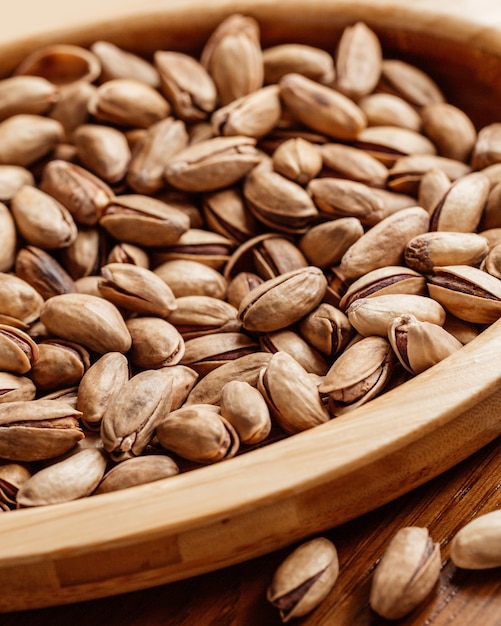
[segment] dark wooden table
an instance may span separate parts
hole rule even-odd
[[[449,543],[456,531],[473,517],[501,507],[501,442],[497,440],[461,464],[427,484],[383,507],[325,534],[337,545],[340,564],[340,573],[337,583],[323,604],[307,617],[291,622],[306,626],[380,626],[391,623],[409,626],[501,626],[501,568],[482,571],[468,571],[457,569],[449,560]],[[139,592],[71,605],[0,615],[0,626],[100,626],[274,626],[280,624],[278,613],[265,599],[266,588],[274,570],[292,548],[288,548],[217,572]],[[443,565],[440,580],[427,602],[404,620],[392,623],[379,618],[367,607],[372,570],[395,530],[408,525],[427,526],[433,539],[441,544]]]

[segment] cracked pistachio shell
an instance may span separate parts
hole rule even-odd
[[[237,317],[238,312],[236,307],[221,299],[208,296],[194,295],[176,298],[176,309],[169,314],[168,321],[175,326],[185,339],[189,339],[203,334],[215,332],[219,330],[223,330],[229,326],[234,327],[238,324]]]
[[[156,317],[137,317],[126,320],[126,325],[132,340],[132,345],[128,356],[132,363],[138,367],[155,369],[178,364],[182,359],[185,352],[185,344],[183,338],[174,325],[164,319]]]
[[[228,188],[203,195],[203,212],[207,225],[212,231],[232,240],[239,243],[242,243],[255,236],[258,231],[258,224],[253,215],[248,211],[242,194],[239,188],[233,187]]]
[[[85,348],[73,342],[54,339],[48,339],[39,343],[39,357],[30,370],[30,377],[36,385],[38,391],[45,392],[77,386],[90,365],[90,355]]]
[[[209,404],[219,404],[221,397],[221,391],[225,384],[232,380],[238,380],[246,382],[256,387],[260,370],[271,360],[271,355],[267,353],[256,352],[251,354],[241,357],[222,365],[206,375],[194,386],[186,401],[186,405],[198,404],[202,403]]]
[[[60,461],[38,471],[21,486],[17,494],[16,500],[19,507],[39,506],[67,502],[90,495],[100,482],[106,469],[107,459],[100,449],[84,449]]]
[[[471,233],[476,230],[480,222],[488,198],[490,186],[488,177],[480,172],[474,172],[464,176],[453,182],[435,208],[430,218],[430,231],[450,231]]]
[[[263,279],[256,274],[249,272],[239,272],[232,278],[228,284],[226,295],[228,302],[237,309],[237,315],[238,313],[238,308],[242,300],[250,291],[263,282]]]
[[[423,275],[416,271],[403,266],[388,265],[387,267],[379,268],[371,271],[357,279],[350,285],[341,299],[339,305],[342,310],[346,310],[353,302],[360,298],[364,298],[391,293],[395,294],[399,293],[419,295],[427,295],[426,281]]]
[[[478,516],[462,527],[453,537],[450,547],[450,553],[451,559],[456,566],[460,568],[478,570],[493,568],[501,566],[501,510],[496,510]]]
[[[13,274],[4,273],[0,273],[0,314],[11,317],[28,324],[38,319],[43,302],[43,299],[37,290],[24,280]]]
[[[471,159],[472,167],[477,170],[499,163],[501,160],[501,123],[493,123],[483,127],[479,132],[473,150]]]
[[[322,168],[322,154],[317,146],[301,137],[297,137],[286,140],[277,147],[272,156],[273,169],[287,178],[301,185],[306,185],[319,174]]]
[[[58,87],[79,81],[93,82],[99,76],[101,69],[99,59],[91,52],[85,48],[76,45],[60,44],[54,44],[40,47],[24,58],[15,71],[15,75],[41,76]]]
[[[15,258],[17,245],[17,234],[15,222],[11,212],[6,205],[0,202],[0,271],[7,272],[13,267]]]
[[[113,127],[89,123],[80,125],[74,132],[72,137],[78,160],[88,169],[109,184],[118,183],[123,179],[127,171],[131,157],[131,152],[124,133]]]
[[[32,367],[39,358],[39,347],[27,333],[16,327],[4,324],[0,324],[0,371],[5,371],[17,374],[24,374],[30,371]]]
[[[411,155],[398,156],[395,162],[392,164],[388,173],[388,187],[394,191],[398,191],[415,195],[419,192],[420,185],[430,170],[439,170],[446,178],[442,176],[442,180],[437,181],[439,188],[445,187],[446,190],[450,185],[450,181],[454,181],[459,178],[471,172],[471,167],[463,162],[433,154],[409,154]],[[447,181],[447,185],[443,184]]]
[[[118,394],[114,395],[108,404],[102,418],[100,431],[104,446],[114,461],[121,461],[140,455],[151,440],[159,423],[167,416],[170,410],[173,382],[171,377],[165,376],[162,370],[146,370],[137,374],[127,381]]]
[[[267,366],[261,370],[258,382],[258,388],[265,398],[268,404],[272,415],[278,424],[285,432],[292,434],[306,430],[329,420],[330,417],[322,402],[317,386],[305,369],[291,356],[284,352],[276,352],[271,358]]]
[[[405,264],[419,272],[430,274],[435,266],[460,265],[467,265],[478,266],[489,252],[489,245],[486,238],[476,233],[450,232],[441,231],[424,233],[413,238],[407,243],[404,254]]]
[[[422,174],[418,183],[418,205],[423,207],[430,215],[438,203],[450,187],[450,181],[448,176],[443,170],[433,167]]]
[[[332,56],[324,50],[313,46],[294,43],[288,43],[269,47],[263,50],[263,58],[265,78],[265,82],[270,84],[277,83],[286,74],[295,73],[300,74],[320,83],[328,84],[332,83],[335,77],[335,68]]]
[[[277,569],[267,590],[267,600],[274,606],[279,609],[282,622],[287,622],[292,619],[306,615],[319,605],[326,597],[333,587],[338,577],[339,567],[337,551],[333,543],[322,536],[302,544],[291,553],[281,564]]]
[[[160,455],[156,454],[131,458],[110,469],[104,476],[93,495],[107,493],[145,484],[173,476],[179,474],[179,469],[175,461],[166,455]]]
[[[388,619],[400,619],[406,615],[422,603],[431,592],[439,577],[441,565],[440,547],[438,543],[434,543],[426,528],[414,527],[406,527],[401,529],[394,535],[377,566],[373,576],[370,594],[370,606],[376,613]]]
[[[220,332],[222,333],[206,334],[186,341],[184,355],[180,362],[193,368],[200,376],[204,376],[209,372],[227,362],[254,352],[259,351],[259,345],[256,340],[241,332]]]
[[[123,318],[118,309],[110,302],[101,298],[85,294],[73,293],[55,296],[46,301],[42,308],[40,318],[48,330],[56,336],[78,343],[100,354],[115,351],[125,353],[131,348],[131,337]]]
[[[318,392],[329,395],[329,410],[335,415],[339,415],[358,406],[367,402],[383,389],[392,374],[396,359],[390,344],[384,337],[368,336],[347,347],[334,363],[318,386]]]
[[[22,186],[11,200],[11,210],[19,232],[28,244],[51,250],[68,247],[77,238],[77,227],[69,210],[50,195],[30,185]]]
[[[365,336],[376,335],[387,338],[388,329],[395,319],[404,314],[412,314],[419,320],[433,323],[443,326],[446,315],[445,310],[439,302],[429,297],[411,294],[387,294],[366,298],[361,298],[355,301],[346,311],[349,321],[360,334]]]
[[[448,265],[450,266],[435,267],[428,286],[430,296],[444,307],[448,312],[465,321],[483,324],[491,323],[497,320],[501,314],[501,280],[477,268],[465,265]]]
[[[322,376],[327,372],[328,366],[326,361],[323,356],[314,348],[299,334],[289,329],[283,329],[262,335],[259,339],[262,350],[274,353],[280,351],[286,352],[292,356],[306,371],[317,375]]]
[[[176,298],[187,296],[207,296],[215,298],[224,299],[226,291],[227,282],[223,275],[213,268],[205,264],[194,260],[178,259],[174,259],[163,263],[154,269],[154,273],[158,276],[170,287]]]
[[[118,307],[137,313],[162,317],[168,316],[176,307],[175,297],[168,285],[156,274],[152,271],[129,263],[110,263],[101,267],[101,279],[98,284],[99,290],[104,297]]]
[[[129,378],[129,367],[127,358],[121,352],[108,352],[95,361],[82,377],[78,390],[77,408],[82,414],[82,421],[89,430],[99,428],[104,411],[114,396],[119,393]]]
[[[81,414],[69,404],[60,400],[51,400],[41,399],[28,401],[18,401],[0,404],[0,458],[18,461],[35,461],[54,458],[69,451],[84,435],[78,424],[78,418]]]
[[[230,257],[232,251],[235,246],[235,241],[217,233],[198,228],[191,228],[184,232],[173,245],[164,247],[155,254],[155,260],[156,264],[176,259],[182,259],[198,261],[219,270],[226,264]]]
[[[268,407],[261,393],[247,382],[234,380],[226,383],[222,389],[220,407],[222,416],[232,424],[237,432],[241,442],[245,444],[253,444],[261,442],[269,435],[271,428],[271,420]]]
[[[236,431],[229,421],[221,416],[219,407],[205,404],[194,404],[189,406],[185,406],[169,413],[158,426],[156,433],[160,444],[166,449],[190,461],[204,464],[217,462],[233,457],[238,450],[240,442]]]
[[[25,401],[34,400],[36,393],[36,387],[30,378],[3,371],[0,374],[0,403],[6,403],[16,401]]]
[[[316,267],[311,266],[286,273],[264,282],[246,295],[240,304],[239,311],[239,317],[246,330],[268,332],[284,328],[298,321],[314,309],[321,301],[324,296],[327,286],[327,281],[321,270]]]
[[[171,407],[172,411],[181,407],[198,380],[199,376],[197,372],[191,368],[183,365],[179,364],[162,368],[165,377],[172,380]]]
[[[297,73],[290,73],[281,78],[279,84],[281,97],[287,108],[296,119],[313,130],[336,139],[346,140],[355,139],[367,124],[366,116],[357,104],[340,92],[327,86],[323,85]]]
[[[16,496],[19,489],[32,475],[32,471],[27,464],[11,462],[0,462],[0,505],[7,505],[6,509],[16,506]]]
[[[363,227],[359,219],[355,217],[346,217],[331,220],[317,225],[310,228],[306,234],[302,236],[299,242],[299,248],[310,262],[312,264],[322,268],[327,268],[333,266],[338,265],[346,251],[365,233]]]
[[[52,255],[45,251],[34,246],[27,246],[19,250],[16,257],[15,268],[16,275],[24,280],[28,283],[40,293],[42,297],[46,300],[56,295],[73,293],[77,290],[75,283],[71,277],[62,266]]]
[[[353,329],[346,315],[339,308],[327,303],[322,303],[317,307],[302,320],[300,321],[299,328],[302,335],[311,345],[328,357],[332,357],[343,350],[350,340],[353,334]]]
[[[448,356],[462,347],[462,343],[441,326],[427,322],[420,321],[411,315],[403,315],[393,322],[388,332],[388,337],[394,351],[403,367],[408,371],[414,374],[419,374]]]
[[[349,282],[373,270],[390,265],[399,265],[403,260],[405,248],[409,240],[418,235],[427,231],[429,226],[429,215],[423,208],[415,206],[403,209],[385,218],[369,230],[350,246],[343,256],[340,262],[340,270]]]

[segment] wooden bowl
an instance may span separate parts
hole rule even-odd
[[[74,602],[153,586],[202,573],[258,556],[352,519],[403,494],[458,463],[501,433],[501,322],[496,322],[476,339],[444,361],[400,387],[329,423],[227,461],[148,485],[60,505],[18,511],[0,517],[0,611],[9,611]],[[501,25],[489,26],[501,13],[496,7],[494,16],[482,13],[491,3],[474,0],[436,9],[436,2],[312,0],[265,1],[185,0],[160,6],[153,0],[114,0],[107,3],[91,0],[67,8],[56,0],[37,3],[19,0],[1,25],[0,72],[6,75],[33,48],[50,43],[89,44],[100,38],[147,55],[157,48],[199,52],[212,29],[228,14],[238,12],[256,17],[261,25],[263,46],[290,41],[310,43],[332,51],[342,27],[361,19],[377,32],[388,56],[398,56],[424,67],[441,85],[450,101],[464,108],[479,126],[496,119],[501,86]]]

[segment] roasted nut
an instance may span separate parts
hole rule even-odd
[[[175,461],[166,455],[145,455],[128,459],[110,469],[104,476],[92,495],[96,495],[116,491],[148,483],[170,477],[179,474],[179,469]]]
[[[500,520],[501,511],[495,510],[478,516],[462,527],[453,537],[450,548],[451,559],[456,566],[461,568],[478,570],[492,568],[501,566]]]

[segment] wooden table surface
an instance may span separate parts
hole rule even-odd
[[[325,534],[337,546],[340,564],[340,573],[336,584],[326,600],[310,615],[295,622],[303,626],[380,626],[391,623],[409,626],[443,626],[452,624],[466,626],[499,626],[501,622],[501,568],[482,571],[467,571],[456,568],[449,559],[449,543],[456,531],[473,517],[501,506],[501,458],[500,441],[496,440],[456,467],[398,500]],[[292,547],[209,574],[143,591],[71,605],[0,615],[1,626],[55,626],[63,623],[72,626],[270,626],[281,624],[278,613],[265,599],[266,589],[274,570]],[[433,539],[441,544],[442,568],[440,580],[427,602],[405,619],[393,623],[379,618],[367,606],[372,571],[392,535],[400,528],[408,525],[427,526]]]

